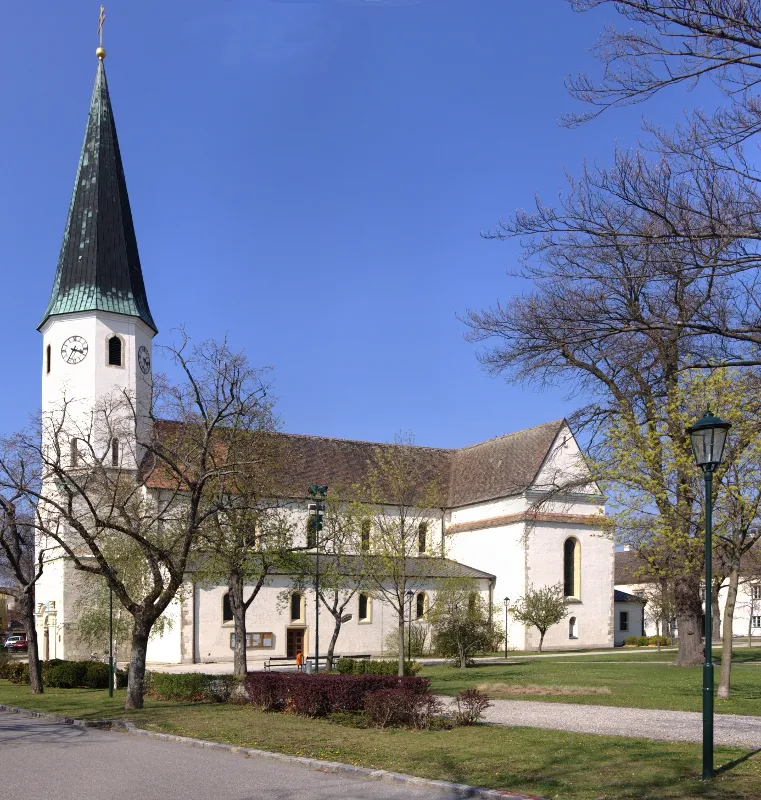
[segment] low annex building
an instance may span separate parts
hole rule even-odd
[[[437,484],[442,506],[428,514],[411,578],[411,616],[422,624],[440,581],[453,576],[470,578],[500,622],[507,619],[509,646],[520,649],[536,647],[539,633],[513,621],[508,606],[532,587],[562,583],[572,609],[566,621],[547,631],[546,648],[612,647],[614,643],[614,545],[604,529],[604,498],[588,476],[579,447],[566,421],[558,420],[459,449],[413,448],[421,484]],[[61,252],[47,309],[38,328],[42,335],[42,412],[55,408],[64,390],[76,400],[85,417],[99,399],[116,390],[135,396],[138,409],[149,406],[152,386],[152,344],[157,331],[146,291],[104,66],[100,59]],[[149,643],[148,661],[173,663],[232,659],[231,621],[225,588],[194,581],[192,576],[166,615],[171,623]],[[379,452],[397,445],[278,433],[281,439],[288,497],[283,498],[307,537],[307,487],[315,481],[346,486],[356,484],[368,475]],[[314,633],[314,593],[308,589],[294,590],[292,575],[275,574],[248,611],[248,648],[251,660],[311,649]],[[62,556],[48,563],[37,588],[38,630],[44,659],[89,655],[76,640],[77,579],[72,565]],[[397,626],[390,609],[379,599],[358,593],[339,638],[336,651],[384,654],[388,634]],[[135,443],[113,440],[111,454],[113,469],[137,470]],[[320,612],[321,625],[330,628],[330,615]],[[562,491],[572,480],[575,490]],[[71,458],[77,458],[75,438]]]

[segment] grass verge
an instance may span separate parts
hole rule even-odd
[[[0,681],[0,702],[84,718],[126,718],[147,729],[256,748],[395,771],[415,775],[567,800],[758,800],[761,783],[761,753],[752,754],[737,748],[716,748],[716,763],[721,773],[708,785],[700,781],[700,745],[545,731],[533,729],[480,726],[443,731],[416,732],[399,730],[379,731],[279,714],[264,714],[245,706],[148,702],[141,712],[124,712],[122,691],[111,701],[106,692],[93,690],[49,690],[42,696],[33,696],[28,688]]]

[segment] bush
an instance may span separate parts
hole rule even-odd
[[[85,687],[85,681],[89,662],[79,661],[64,661],[46,670],[46,675],[44,679],[49,687],[68,689]],[[106,675],[103,686],[87,686],[87,688],[107,688],[108,684],[107,673],[107,666],[106,669]]]
[[[156,699],[183,702],[227,702],[230,698],[237,681],[236,676],[226,675],[209,675],[201,673],[169,674],[164,673],[152,672],[147,675],[147,692]]]
[[[428,692],[422,693],[410,691],[404,688],[381,689],[366,696],[364,706],[368,721],[375,727],[384,728],[394,726],[414,727],[418,729],[423,729],[429,726],[433,717],[441,712],[442,704]]]
[[[654,635],[649,637],[649,644],[654,645],[669,646],[671,643],[671,639],[666,636],[662,636]]]
[[[634,636],[629,636],[625,638],[624,642],[625,646],[637,646],[638,642],[638,637]]]
[[[475,689],[467,689],[459,692],[456,696],[456,700],[457,710],[454,715],[454,720],[457,725],[466,726],[473,725],[480,721],[484,711],[492,705],[487,695]]]
[[[638,647],[648,646],[649,642],[649,638],[646,636],[638,636],[640,637],[636,637],[636,643]]]
[[[360,659],[342,658],[338,660],[336,668],[340,674],[350,674],[361,675],[365,674],[380,675],[397,675],[398,669],[398,662],[390,660],[372,660]],[[417,674],[422,669],[420,665],[414,662],[405,662],[404,672],[405,676],[412,676]]]
[[[29,670],[28,663],[24,662],[12,662],[14,663],[9,663],[6,669],[7,678],[11,683],[18,684],[29,684]]]
[[[317,716],[333,713],[363,711],[365,698],[370,694],[379,690],[402,688],[413,694],[429,694],[429,679],[414,677],[399,678],[394,676],[333,674],[317,675],[270,673],[248,673],[245,682],[246,697],[252,705],[266,711],[285,710],[305,716]]]

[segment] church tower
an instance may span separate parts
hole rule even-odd
[[[65,430],[70,441],[59,443],[66,457],[77,462],[77,438],[89,437],[84,448],[109,467],[135,468],[141,457],[136,444],[147,431],[151,394],[152,339],[157,332],[147,298],[104,65],[105,50],[101,47],[88,121],[51,296],[38,330],[42,333],[42,410],[47,419],[60,418],[67,403]],[[121,430],[117,434],[113,419],[107,422],[106,404],[113,408],[121,402]],[[124,412],[125,407],[134,403],[134,413]]]

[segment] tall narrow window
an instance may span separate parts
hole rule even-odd
[[[423,522],[418,525],[418,550],[420,554],[426,553],[427,526],[427,523]]]
[[[370,520],[363,520],[361,526],[361,540],[360,545],[361,551],[365,552],[370,549],[370,533],[371,525]]]
[[[425,616],[425,601],[426,597],[424,592],[419,592],[416,597],[416,618],[419,619]]]
[[[564,568],[563,572],[564,592],[565,596],[569,597],[580,598],[580,545],[577,539],[573,538],[568,538],[564,544]]]
[[[358,609],[358,617],[359,621],[367,621],[369,618],[369,600],[368,595],[361,593],[359,594]]]
[[[628,632],[629,628],[629,615],[627,611],[619,611],[619,630],[623,632]]]
[[[118,336],[114,335],[108,339],[108,365],[122,366],[122,341]]]
[[[294,593],[291,597],[290,609],[291,611],[291,621],[299,621],[302,617],[302,595],[299,593]]]
[[[469,593],[468,600],[468,604],[469,612],[475,612],[477,607],[477,592],[473,591]]]
[[[761,599],[761,584],[756,584],[751,586],[751,599],[756,600]]]
[[[74,467],[78,466],[79,460],[78,441],[75,437],[70,440],[70,465]]]
[[[119,467],[119,441],[117,438],[113,438],[111,444],[111,462],[113,467]]]
[[[233,614],[229,597],[229,593],[225,593],[222,600],[222,612],[223,622],[229,622],[233,620]]]
[[[577,639],[578,637],[577,618],[572,616],[569,620],[569,639]]]
[[[46,372],[48,375],[51,371],[51,365],[52,355],[51,346],[49,343],[46,348]]]

